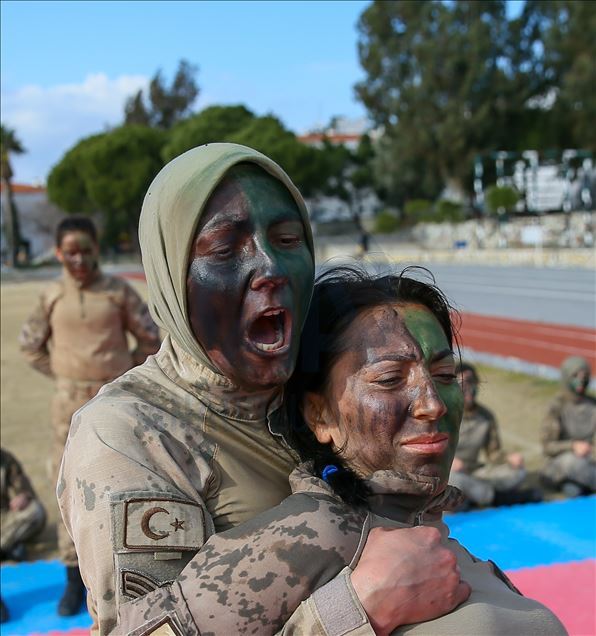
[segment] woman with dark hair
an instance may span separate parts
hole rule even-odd
[[[192,149],[167,164],[154,179],[143,202],[139,231],[151,313],[166,335],[158,353],[105,387],[73,417],[57,489],[61,513],[76,548],[95,634],[192,633],[194,622],[203,620],[202,604],[195,599],[197,577],[209,592],[222,592],[207,614],[228,613],[226,599],[234,590],[196,565],[204,560],[203,545],[211,534],[232,528],[277,504],[291,493],[287,477],[296,466],[297,456],[281,438],[284,425],[283,386],[293,373],[314,279],[314,247],[305,203],[289,177],[273,160],[246,146],[217,142]],[[340,578],[327,588],[335,614],[340,609],[342,634],[346,632],[346,617],[352,616],[359,634],[373,632],[366,618],[391,614],[399,623],[425,619],[451,610],[466,597],[455,592],[460,581],[453,564],[445,563],[445,550],[421,528],[371,538],[365,546],[363,563],[353,573],[364,585]],[[304,613],[284,628],[295,633],[337,633],[336,620],[316,604],[309,617]],[[132,598],[150,604],[155,589],[169,600],[133,617]],[[370,585],[366,572],[377,573],[377,562],[383,563],[383,573]],[[181,589],[193,588],[193,604]],[[424,574],[433,567],[433,578]]]
[[[210,538],[194,562],[196,575],[190,574],[174,588],[158,590],[130,604],[129,612],[153,621],[162,609],[175,607],[185,634],[277,633],[289,615],[312,612],[314,606],[334,606],[330,580],[350,579],[354,590],[360,585],[355,567],[367,559],[362,547],[370,536],[393,529],[424,525],[447,550],[445,558],[457,563],[458,593],[471,590],[470,598],[449,614],[421,622],[403,617],[400,623],[378,616],[370,620],[376,634],[566,634],[562,625],[547,608],[521,595],[495,564],[478,560],[451,538],[441,515],[461,502],[459,491],[447,485],[463,409],[462,393],[455,376],[454,337],[448,301],[435,286],[405,275],[374,276],[350,267],[327,271],[317,282],[302,338],[297,368],[286,390],[285,400],[290,412],[288,437],[304,462],[289,476],[293,493],[278,506],[237,527]],[[345,634],[341,624],[354,625],[354,619],[336,606],[334,628],[321,633]],[[182,598],[189,610],[180,610]],[[221,604],[226,611],[212,611]],[[201,578],[208,571],[209,581]]]

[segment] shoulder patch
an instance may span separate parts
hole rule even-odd
[[[138,598],[157,589],[161,584],[152,577],[144,573],[132,570],[120,570],[121,582],[121,587],[123,594],[130,598]]]
[[[167,551],[174,552],[198,550],[204,543],[206,539],[204,511],[198,503],[180,500],[168,495],[150,497],[132,496],[128,500],[112,501],[113,511],[112,515],[114,547],[115,551],[150,551],[154,552]]]

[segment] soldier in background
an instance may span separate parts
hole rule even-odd
[[[19,561],[26,559],[26,552],[25,543],[37,535],[43,529],[46,519],[46,513],[21,465],[12,454],[0,447],[0,508],[1,522],[0,547],[3,559]],[[8,610],[0,598],[0,622],[5,623],[9,617]]]
[[[124,280],[102,274],[98,264],[99,248],[96,229],[92,221],[85,217],[68,217],[58,225],[56,233],[56,256],[63,266],[62,277],[45,288],[37,306],[22,328],[19,341],[24,355],[33,368],[55,379],[56,389],[52,404],[53,449],[52,454],[52,477],[55,484],[73,413],[97,394],[101,387],[142,362],[159,348],[159,332],[149,313],[146,305],[134,289]],[[63,616],[77,614],[84,599],[84,586],[80,576],[75,548],[64,526],[59,522],[58,537],[60,556],[67,568],[67,585],[58,607],[58,613]],[[127,340],[128,332],[136,338],[137,348],[131,352]]]
[[[456,369],[464,396],[464,413],[460,431],[458,445],[452,467],[449,483],[459,488],[465,494],[469,504],[479,506],[504,505],[534,501],[539,501],[541,497],[539,491],[518,489],[526,475],[523,456],[517,452],[505,455],[502,449],[496,419],[491,411],[476,401],[478,391],[479,377],[474,365],[462,363]],[[480,455],[484,453],[484,462],[480,461]]]
[[[596,464],[594,455],[596,431],[596,400],[585,394],[590,380],[590,366],[583,357],[568,357],[561,366],[562,389],[550,406],[542,431],[542,443],[545,456],[550,459],[543,472],[544,481],[550,486],[562,490],[566,495],[573,496],[596,492]]]

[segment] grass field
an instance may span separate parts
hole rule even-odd
[[[15,454],[25,467],[39,495],[48,508],[49,522],[39,542],[31,551],[31,558],[44,558],[57,555],[56,544],[56,525],[59,513],[55,502],[54,487],[49,477],[50,438],[50,401],[53,389],[52,382],[27,366],[20,354],[17,340],[21,325],[33,307],[45,283],[41,281],[3,283],[1,289],[1,377],[0,410],[1,418],[2,446]],[[507,450],[519,450],[525,455],[528,468],[535,471],[540,465],[539,427],[548,404],[558,389],[556,383],[532,377],[483,366],[479,366],[482,382],[479,400],[494,411],[500,424],[503,444]],[[143,282],[133,282],[136,289],[145,297],[147,288]]]

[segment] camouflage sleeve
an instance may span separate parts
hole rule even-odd
[[[542,426],[541,437],[543,451],[546,456],[553,457],[558,455],[564,452],[572,450],[573,440],[561,440],[561,404],[559,399],[556,399],[550,407]]]
[[[119,630],[128,634],[155,634],[166,623],[174,633],[193,634],[316,634],[333,636],[341,634],[370,634],[374,633],[351,585],[349,565],[356,553],[362,537],[366,514],[352,510],[333,498],[294,494],[276,507],[239,526],[211,537],[173,583],[120,606]]]
[[[502,450],[497,421],[492,413],[490,415],[490,423],[485,450],[488,462],[494,464],[498,464],[505,461],[505,455]]]
[[[101,393],[73,416],[64,453],[56,492],[61,515],[76,547],[81,575],[88,591],[88,604],[101,634],[121,634],[117,626],[117,614],[119,605],[174,581],[213,530],[213,523],[202,500],[201,493],[211,474],[210,458],[196,452],[193,458],[193,479],[190,483],[179,465],[187,461],[189,450],[171,446],[170,436],[157,433],[150,443],[140,443],[138,436],[143,427],[143,413],[132,406],[128,409],[116,400],[100,402]]]
[[[35,499],[35,492],[30,482],[21,465],[15,457],[7,453],[9,460],[9,464],[7,468],[7,483],[9,500],[20,494],[24,494],[28,495],[29,499]]]
[[[130,285],[126,283],[124,294],[124,317],[125,327],[136,339],[137,345],[132,354],[135,365],[143,364],[148,355],[156,353],[160,346],[159,330],[150,315],[147,305],[138,294]]]
[[[48,341],[51,335],[51,329],[49,319],[49,314],[46,308],[46,304],[43,295],[39,300],[38,305],[23,325],[19,337],[19,342],[21,350],[28,363],[35,369],[43,374],[51,377],[53,375],[50,366],[50,358],[48,346]]]

